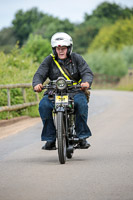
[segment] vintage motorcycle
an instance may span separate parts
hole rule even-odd
[[[50,81],[48,85],[43,86],[43,89],[48,89],[49,93],[49,99],[54,102],[53,116],[56,132],[57,144],[59,161],[61,164],[65,164],[66,160],[66,158],[71,159],[73,155],[75,149],[78,148],[78,145],[80,141],[78,137],[76,136],[75,127],[75,117],[74,106],[74,102],[73,98],[70,97],[70,91],[71,93],[73,88],[81,88],[81,86],[76,84],[75,86],[73,80],[67,80],[66,81],[64,77],[60,77],[56,80]]]

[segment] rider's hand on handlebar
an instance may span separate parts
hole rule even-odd
[[[42,92],[43,85],[41,84],[39,84],[34,87],[34,91],[38,92]]]
[[[89,88],[90,86],[88,82],[84,82],[86,83],[81,83],[81,90],[84,90]]]

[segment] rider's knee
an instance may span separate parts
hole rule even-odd
[[[48,99],[46,98],[44,98],[40,101],[39,106],[39,111],[44,110],[46,112],[49,110],[51,110],[51,105]]]
[[[78,94],[74,100],[74,103],[75,107],[80,109],[82,112],[82,108],[84,111],[84,109],[88,109],[88,107],[87,100],[85,95],[81,95],[81,93],[79,96]]]

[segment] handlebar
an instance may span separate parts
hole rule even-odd
[[[50,85],[52,86],[48,85],[44,85],[46,86],[43,86],[42,90],[47,89],[55,89],[56,87],[56,85]],[[81,88],[81,85],[68,85],[68,88]]]
[[[68,89],[79,88],[79,89],[82,88],[87,88],[84,86],[80,87],[82,86],[78,84],[74,85],[73,86],[74,81],[71,81],[71,80],[67,82],[67,85]],[[51,84],[49,86],[48,84],[43,86],[42,89],[42,90],[47,89],[56,89],[56,81],[50,81]],[[89,91],[91,88],[88,88]],[[38,92],[36,90],[33,91]]]

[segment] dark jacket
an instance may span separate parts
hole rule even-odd
[[[66,68],[73,78],[75,80],[78,82],[81,78],[82,80],[82,82],[88,82],[91,86],[93,79],[93,74],[87,63],[85,61],[80,55],[76,53],[72,53],[71,56],[71,58],[67,58],[67,59],[63,61],[57,59],[61,67],[62,65]],[[51,80],[56,80],[58,77],[63,76],[62,74],[55,63],[51,55],[50,55],[46,57],[39,67],[35,74],[33,78],[33,84],[32,82],[33,87],[40,83],[43,84],[48,77]]]

